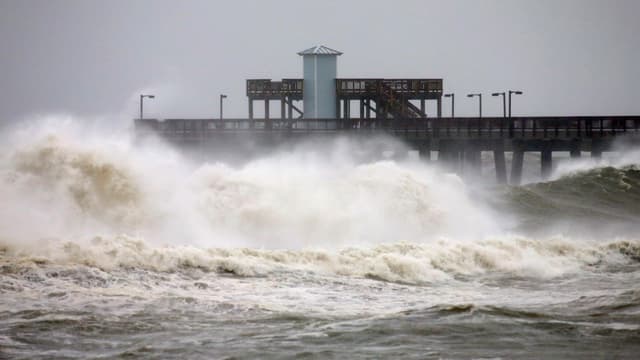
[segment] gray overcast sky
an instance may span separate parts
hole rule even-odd
[[[39,114],[62,112],[78,115],[123,114],[136,117],[137,95],[142,91],[154,92],[158,98],[148,102],[148,115],[160,117],[218,117],[218,93],[226,92],[225,116],[247,117],[245,78],[302,77],[302,60],[295,52],[320,43],[345,52],[338,60],[338,77],[443,77],[446,90],[460,94],[455,107],[458,115],[475,115],[477,103],[461,96],[470,91],[487,93],[511,88],[525,90],[525,95],[514,100],[514,113],[530,115],[575,114],[640,114],[640,21],[640,1],[630,0],[395,0],[315,0],[236,0],[232,1],[116,0],[102,1],[80,0],[0,0],[0,124]],[[485,115],[501,115],[501,101],[486,96]],[[445,101],[444,116],[450,113]]]

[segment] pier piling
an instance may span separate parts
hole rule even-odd
[[[504,143],[501,141],[494,144],[493,155],[494,153],[494,160],[496,175],[496,179],[499,184],[507,184],[506,163],[504,149]]]
[[[514,149],[513,154],[512,160],[511,177],[511,182],[510,180],[511,185],[517,186],[520,185],[522,178],[523,165],[524,155],[524,151],[521,149]]]
[[[546,180],[550,178],[552,170],[552,152],[550,144],[546,144],[545,148],[541,152],[541,175],[543,180]]]

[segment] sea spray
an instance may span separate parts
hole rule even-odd
[[[334,247],[353,244],[372,244],[397,241],[424,242],[443,236],[472,239],[487,235],[500,229],[486,208],[470,199],[463,182],[457,177],[417,163],[401,164],[391,161],[358,164],[345,153],[337,153],[333,147],[350,146],[341,141],[318,148],[279,153],[235,167],[220,163],[196,164],[161,145],[156,145],[157,153],[132,145],[129,139],[99,139],[78,135],[76,128],[71,134],[52,129],[46,135],[25,140],[14,148],[7,149],[0,168],[6,200],[2,205],[4,236],[33,241],[40,237],[65,239],[105,234],[121,234],[140,235],[155,243],[188,244],[203,246],[253,246],[271,248]],[[26,225],[37,219],[39,226],[32,230]],[[15,224],[24,224],[19,230]]]

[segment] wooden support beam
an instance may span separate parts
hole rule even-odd
[[[464,152],[464,170],[466,174],[477,175],[475,176],[481,175],[481,151],[471,148],[468,145]]]
[[[303,115],[303,111],[298,108],[293,104],[293,100],[290,98],[286,98],[285,101],[286,101],[288,106],[289,106],[289,118],[292,119],[293,119],[292,109],[293,110],[294,110],[299,114],[298,118],[301,118]]]
[[[270,117],[270,104],[268,99],[267,98],[264,102],[264,117],[265,119],[269,119]]]
[[[343,102],[343,117],[345,120],[349,119],[349,101],[348,99],[344,99]]]

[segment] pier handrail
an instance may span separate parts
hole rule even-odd
[[[547,116],[545,117],[520,117],[506,118],[502,117],[468,118],[459,117],[453,118],[413,118],[391,119],[374,118],[364,119],[355,118],[347,119],[186,119],[135,119],[135,126],[138,131],[150,131],[167,135],[192,134],[205,134],[219,132],[281,131],[294,132],[335,132],[339,131],[362,132],[381,132],[407,136],[443,138],[539,138],[543,139],[554,138],[606,137],[626,133],[640,133],[640,116],[577,116],[559,117]]]

